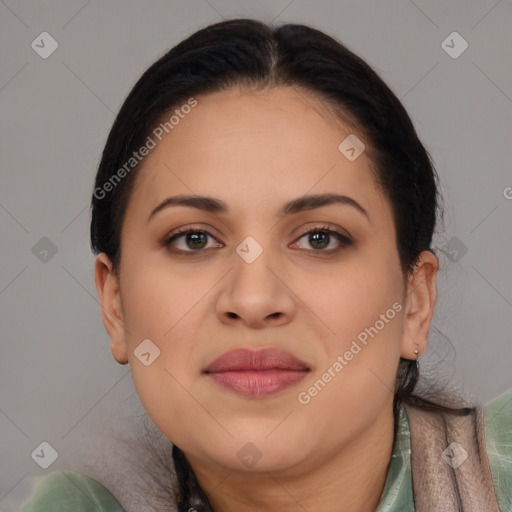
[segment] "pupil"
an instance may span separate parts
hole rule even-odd
[[[202,246],[200,247],[196,247],[198,246],[194,244],[201,244],[201,242],[200,238],[202,238],[203,246],[206,238],[204,233],[189,233],[187,236],[187,242],[193,241],[191,243],[195,245],[191,248],[202,248]]]
[[[327,233],[315,233],[311,235],[310,236],[310,244],[311,242],[314,247],[319,242],[322,248],[326,246],[328,244],[323,243],[322,245],[322,240],[318,241],[318,237],[323,237],[323,239],[324,243],[327,239],[328,235]]]

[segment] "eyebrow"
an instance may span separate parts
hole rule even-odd
[[[303,196],[288,202],[283,206],[279,213],[284,216],[333,204],[341,204],[351,206],[365,216],[370,221],[369,214],[362,205],[352,198],[344,195],[329,193],[313,195]],[[156,206],[149,215],[148,222],[159,212],[167,208],[174,206],[186,206],[213,213],[227,213],[229,210],[226,203],[218,199],[210,197],[193,195],[179,195],[169,197]]]

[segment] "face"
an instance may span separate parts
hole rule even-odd
[[[192,459],[241,471],[249,471],[248,457],[260,457],[254,467],[262,471],[286,470],[320,461],[349,444],[391,412],[396,372],[400,356],[415,359],[414,348],[424,351],[435,295],[431,273],[420,271],[408,281],[401,272],[391,205],[376,184],[365,152],[350,161],[338,147],[347,136],[356,132],[333,118],[320,100],[291,88],[281,87],[259,92],[235,89],[197,97],[197,104],[152,151],[144,161],[127,208],[121,236],[122,253],[118,279],[104,254],[96,262],[96,280],[114,356],[120,363],[129,362],[139,397],[156,426]],[[248,359],[232,359],[230,371],[204,372],[219,356],[236,349],[277,349],[293,357],[294,366],[282,353],[261,358],[266,369],[235,367]],[[178,196],[206,196],[218,207],[205,209],[205,203],[173,204],[166,199]],[[339,195],[338,201],[292,202],[314,195]]]

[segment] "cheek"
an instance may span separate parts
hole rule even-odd
[[[371,424],[385,405],[392,403],[401,343],[403,316],[400,303],[383,300],[382,307],[375,306],[372,311],[364,301],[360,310],[354,309],[352,316],[340,315],[335,326],[337,335],[324,345],[325,351],[320,358],[314,373],[309,380],[303,383],[296,396],[297,406],[305,421],[321,431],[320,436],[334,444],[338,442],[339,428],[345,429],[347,434],[354,433]],[[384,316],[382,321],[381,312]]]
[[[173,425],[173,417],[186,415],[186,407],[190,408],[194,403],[187,391],[190,387],[190,381],[194,378],[193,371],[199,371],[193,366],[194,356],[194,340],[199,338],[206,313],[202,300],[211,286],[197,272],[195,280],[173,269],[164,268],[153,265],[135,267],[127,264],[124,269],[125,273],[122,279],[122,300],[127,338],[129,361],[135,386],[142,403],[154,421],[165,431],[167,425]],[[145,346],[143,351],[138,348]]]
[[[309,293],[306,303],[322,321],[319,325],[326,326],[322,352],[318,350],[317,365],[311,379],[300,388],[304,391],[303,402],[311,403],[312,417],[341,418],[351,414],[362,407],[378,410],[393,392],[397,365],[399,360],[403,329],[402,276],[397,266],[390,267],[384,258],[375,257],[371,262],[362,260],[350,267],[350,272],[340,272],[336,280],[317,280],[316,293]]]
[[[377,330],[388,333],[393,330],[395,335],[400,324],[396,319],[398,310],[403,308],[401,302],[402,292],[400,272],[389,268],[376,257],[374,262],[358,256],[351,263],[337,269],[315,274],[314,286],[311,286],[311,275],[305,275],[303,285],[296,287],[299,296],[317,319],[317,323],[325,332],[327,337],[337,349],[342,349],[360,334],[364,339],[364,333],[377,323]]]
[[[132,342],[141,337],[162,340],[167,337],[179,319],[183,317],[190,308],[189,304],[197,297],[198,291],[193,282],[184,279],[177,270],[168,266],[144,265],[127,265],[123,279],[122,296],[123,310],[125,314],[125,324]]]

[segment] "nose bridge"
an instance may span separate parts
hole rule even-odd
[[[233,278],[237,288],[246,288],[246,293],[272,293],[275,286],[274,282],[275,277],[271,269],[277,266],[277,254],[270,246],[270,235],[264,238],[260,235],[258,238],[263,242],[261,244],[254,236],[248,236],[235,248],[234,263],[235,266]]]
[[[219,299],[219,313],[230,318],[239,317],[246,322],[255,325],[262,322],[267,318],[273,318],[291,315],[293,307],[293,300],[288,289],[283,283],[284,279],[279,277],[280,269],[280,260],[278,252],[270,247],[270,236],[260,236],[261,243],[253,236],[246,237],[235,249],[233,256],[233,270],[230,274],[228,286],[224,289],[222,295]]]

